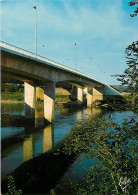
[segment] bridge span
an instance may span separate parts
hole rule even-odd
[[[111,87],[85,74],[73,69],[43,57],[22,49],[1,41],[0,40],[1,60],[1,65],[2,81],[12,79],[24,82],[25,91],[24,89],[25,113],[26,117],[33,118],[35,117],[35,113],[36,87],[44,86],[44,117],[47,121],[52,122],[54,121],[54,115],[55,93],[55,84],[58,82],[66,82],[71,84],[77,87],[77,101],[79,104],[83,103],[83,95],[85,92],[87,101],[87,106],[91,107],[93,102],[98,99],[101,100],[114,96],[118,96],[121,94]]]

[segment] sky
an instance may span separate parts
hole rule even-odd
[[[126,61],[125,48],[133,42],[138,40],[138,17],[131,18],[130,15],[133,12],[134,8],[128,6],[129,0],[0,0],[1,35],[1,40],[13,45],[32,52],[35,53],[35,11],[34,6],[37,6],[37,54],[65,65],[91,76],[98,80],[110,85],[117,85],[121,84],[115,78],[110,75],[121,74],[127,67]]]

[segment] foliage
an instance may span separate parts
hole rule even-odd
[[[136,113],[138,113],[138,96],[126,95],[125,95],[122,97],[126,100],[125,109],[127,110],[131,110]]]
[[[138,113],[138,96],[132,95],[134,96],[130,95],[127,95],[123,96],[119,97],[121,98],[117,97],[118,98],[114,97],[111,99],[107,99],[106,104],[107,102],[108,106],[107,109],[116,111],[120,111],[131,110],[136,113]]]
[[[126,48],[127,61],[128,67],[124,72],[123,74],[117,74],[112,76],[116,76],[118,81],[120,81],[122,85],[127,86],[128,86],[128,90],[131,94],[133,96],[137,96],[138,94],[138,71],[137,67],[138,63],[138,41],[136,41],[134,42]],[[136,6],[138,3],[138,1],[136,0],[132,0],[131,2],[130,0],[129,6]],[[138,15],[138,7],[135,8],[134,14],[130,14],[131,17],[134,17]],[[132,107],[134,106],[133,104]]]
[[[134,95],[138,94],[138,71],[137,67],[138,63],[138,41],[134,42],[133,41],[132,45],[130,45],[126,48],[127,60],[128,67],[124,72],[123,74],[118,74],[113,76],[119,77],[116,79],[121,82],[122,85],[127,85],[128,87],[129,93],[130,91],[132,95]]]
[[[138,1],[136,0],[131,1],[129,2],[129,6],[136,6],[138,3]],[[130,14],[131,17],[134,17],[138,15],[138,8],[137,6],[133,14]]]
[[[22,190],[16,190],[15,183],[14,185],[14,180],[12,176],[8,176],[8,192],[4,194],[7,195],[22,195]]]
[[[23,92],[24,90],[24,88],[22,84],[8,83],[2,83],[1,86],[1,91],[4,92],[19,92],[17,91]]]
[[[137,70],[138,62],[138,41],[134,42],[126,48],[127,60],[128,68],[123,72],[125,73],[121,74],[112,75],[118,78],[116,79],[121,82],[121,84],[125,86],[126,84],[128,87],[128,91],[131,93],[129,97],[131,103],[131,107],[133,111],[137,112],[138,110],[138,105],[137,100],[138,94],[138,68]],[[133,101],[134,98],[136,101]]]
[[[55,195],[55,192],[52,188],[50,191],[50,195]]]
[[[126,120],[120,125],[112,120],[111,117],[104,117],[96,119],[91,118],[85,121],[78,123],[78,126],[69,133],[68,138],[65,143],[64,152],[71,155],[72,153],[79,156],[80,154],[85,153],[90,160],[96,163],[88,169],[88,173],[85,179],[85,185],[81,183],[74,185],[75,191],[76,189],[76,194],[84,194],[88,195],[92,194],[124,194],[125,192],[129,194],[136,194],[136,179],[137,181],[136,172],[136,125],[137,125],[134,118],[132,118],[128,121]]]
[[[56,103],[60,102],[61,103],[66,103],[70,101],[69,96],[67,95],[56,95],[55,98]]]

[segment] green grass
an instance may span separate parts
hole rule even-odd
[[[1,95],[1,100],[12,100],[23,101],[24,99],[24,93],[22,92],[2,92]]]
[[[66,103],[70,101],[69,96],[67,95],[56,95],[55,98],[56,103],[57,102]]]
[[[1,95],[1,99],[4,100],[12,100],[23,101],[24,99],[24,93],[22,92],[2,92]],[[70,100],[68,95],[57,95],[56,94],[55,99],[56,102],[65,103],[69,102]]]

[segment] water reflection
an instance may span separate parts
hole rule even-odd
[[[36,108],[35,111],[35,127],[44,126],[44,112],[43,108],[38,108],[40,109]]]
[[[13,114],[20,115],[24,115],[24,104],[22,103],[12,103],[8,102],[10,103],[1,103],[1,114],[10,114],[15,115]]]
[[[33,158],[34,152],[34,136],[32,135],[31,134],[29,138],[27,137],[28,138],[24,138],[23,147],[23,162],[27,161]]]
[[[61,109],[60,107],[60,111],[62,115],[65,115],[69,113],[69,108],[67,108]]]
[[[92,112],[92,108],[90,107],[86,108],[83,110],[84,119],[85,118],[89,118],[91,116]]]
[[[94,117],[98,117],[102,115],[103,114],[103,110],[102,110],[99,108],[94,108],[88,107],[83,110],[84,119],[87,118],[92,117],[90,116]]]
[[[33,132],[28,136],[24,138],[23,145],[23,162],[27,161],[33,158],[33,157],[45,152],[46,152],[51,149],[54,145],[54,126],[55,125],[51,124],[47,126],[41,131],[43,133],[41,134],[37,133],[33,133]],[[42,147],[37,147],[38,142],[39,143],[39,139],[42,134],[44,138],[40,139],[41,145],[40,143],[39,146],[42,145]],[[26,132],[28,132],[28,129],[25,129]]]
[[[81,110],[77,112],[77,121],[79,121],[83,119],[83,111]]]
[[[44,122],[43,117],[43,106],[42,109],[36,109],[35,114],[36,117],[34,126],[38,128],[30,127],[26,128],[22,127],[16,127],[18,128],[13,127],[11,128],[10,126],[5,128],[2,127],[1,130],[4,136],[3,139],[4,139],[10,135],[13,136],[14,140],[8,140],[8,145],[9,145],[6,149],[2,148],[2,159],[1,164],[2,162],[2,176],[8,174],[24,162],[27,161],[35,156],[37,156],[42,153],[46,152],[52,148],[55,144],[64,139],[64,138],[75,125],[77,121],[86,119],[91,116],[96,117],[103,115],[107,116],[111,113],[95,108],[89,108],[79,109],[73,108],[75,109],[65,108],[59,108],[55,110],[55,123],[53,126],[52,124],[45,127],[43,126]],[[4,114],[4,107],[6,107],[5,112],[8,114],[18,114],[20,109],[20,116],[24,111],[24,105],[17,104],[11,105],[13,104],[2,104],[2,111]],[[130,112],[126,112],[120,113],[116,112],[112,112],[112,117],[118,120],[131,116],[134,113]],[[7,117],[7,124],[9,120]],[[13,108],[14,105],[14,110]],[[16,111],[17,108],[17,113]],[[10,166],[9,164],[10,161]]]
[[[43,133],[43,152],[47,152],[48,150],[52,149],[52,148],[54,145],[54,125],[50,125],[46,127],[45,126]]]
[[[98,117],[100,116],[105,112],[99,108],[94,108],[92,109],[91,110],[90,115],[93,117]]]

